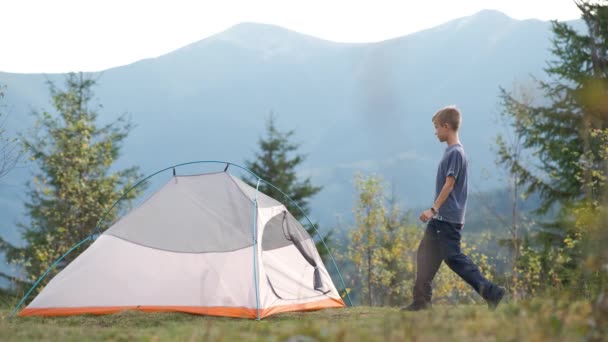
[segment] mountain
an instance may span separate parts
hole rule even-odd
[[[107,123],[126,111],[137,126],[126,140],[117,168],[138,164],[146,175],[175,163],[196,160],[226,160],[240,164],[252,158],[269,113],[276,113],[279,129],[293,129],[301,151],[309,155],[301,173],[324,187],[312,203],[312,217],[326,227],[333,225],[337,216],[349,221],[353,201],[352,180],[354,172],[381,174],[390,183],[406,208],[419,207],[432,203],[435,169],[444,147],[435,140],[431,117],[437,109],[448,104],[458,104],[464,115],[461,138],[471,161],[473,191],[502,187],[492,148],[496,134],[508,129],[497,123],[499,108],[499,87],[510,88],[514,81],[528,82],[530,74],[542,79],[551,44],[550,23],[536,20],[515,20],[495,11],[483,11],[474,15],[454,20],[433,28],[398,38],[374,43],[352,44],[331,42],[270,25],[244,23],[165,55],[101,72],[95,92],[101,108],[100,120]],[[46,79],[61,85],[63,75],[0,73],[0,83],[7,86],[5,99],[9,133],[24,132],[33,126],[32,110],[52,109]],[[14,222],[23,221],[24,182],[30,178],[31,164],[0,180],[0,234],[11,241],[19,241]],[[151,191],[167,178],[160,178],[152,186]],[[572,25],[582,27],[580,20]]]

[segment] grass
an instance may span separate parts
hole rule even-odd
[[[432,310],[420,312],[401,312],[398,308],[380,307],[358,307],[342,309],[330,309],[313,312],[280,314],[261,321],[201,316],[176,313],[147,313],[127,311],[111,315],[96,316],[90,315],[52,318],[33,317],[29,318],[8,318],[11,308],[5,307],[0,308],[0,341],[30,340],[79,341],[87,340],[146,341],[291,341],[486,341],[582,341],[587,339],[592,332],[589,320],[592,305],[584,301],[569,302],[546,299],[536,299],[530,301],[501,305],[494,313],[482,305],[436,305]]]

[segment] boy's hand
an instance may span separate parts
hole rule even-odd
[[[421,221],[426,223],[427,222],[434,216],[433,212],[429,209],[428,209],[424,211],[420,214],[420,217],[419,217]]]

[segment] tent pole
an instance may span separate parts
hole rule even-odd
[[[224,161],[212,160],[202,160],[176,164],[165,168],[151,174],[139,181],[123,193],[104,214],[97,223],[92,234],[73,247],[56,261],[38,280],[19,303],[10,316],[11,318],[22,303],[44,277],[49,273],[52,268],[71,252],[85,242],[93,238],[98,234],[102,224],[114,207],[134,189],[149,179],[158,174],[168,170],[187,165],[209,163],[224,164],[228,166],[232,165],[245,171],[258,179],[256,190],[256,198],[254,202],[254,217],[253,232],[254,254],[254,271],[256,295],[256,305],[258,320],[260,319],[259,310],[259,298],[257,278],[257,255],[256,251],[257,245],[256,229],[257,215],[257,194],[260,182],[262,181],[277,190],[293,203],[303,215],[313,228],[321,240],[331,259],[333,264],[337,271],[342,284],[346,292],[346,297],[352,307],[352,301],[348,292],[342,276],[338,268],[334,258],[330,250],[315,226],[296,202],[274,185],[264,180],[252,171],[240,165]]]
[[[257,213],[258,209],[257,196],[259,189],[260,182],[261,178],[258,178],[255,195],[254,202],[254,210],[252,230],[253,242],[253,255],[254,269],[253,267],[254,275],[254,283],[256,296],[256,300],[257,320],[260,321],[259,294],[259,290],[257,273],[257,248],[258,250],[257,243]]]

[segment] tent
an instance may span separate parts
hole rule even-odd
[[[124,216],[95,238],[93,243],[80,255],[56,275],[25,309],[20,312],[20,316],[54,316],[84,314],[107,314],[131,309],[151,312],[162,311],[176,311],[197,314],[260,319],[281,312],[339,308],[345,306],[320,257],[313,239],[282,203],[262,193],[225,171],[189,176],[174,176],[145,202]]]

